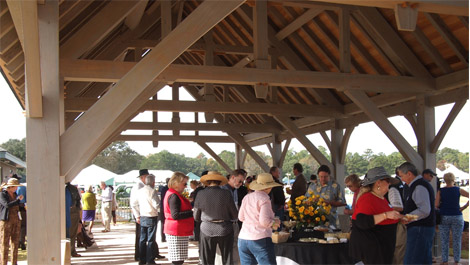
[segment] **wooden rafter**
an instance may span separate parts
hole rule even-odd
[[[431,153],[435,153],[438,151],[439,147],[443,140],[451,125],[466,103],[466,99],[456,102],[451,111],[438,132],[431,144],[430,151]]]
[[[206,143],[202,142],[197,142],[199,146],[200,146],[214,158],[228,173],[231,173],[232,171],[232,169],[211,149]]]
[[[359,90],[382,92],[399,92],[416,93],[429,92],[434,90],[434,86],[433,79],[401,76],[389,76],[343,73],[302,71],[280,70],[210,66],[180,65],[173,64],[168,67],[160,76],[155,79],[158,82],[164,82],[171,83],[175,82],[184,83],[208,83],[250,85],[258,83],[268,83],[274,86],[297,87],[326,88],[342,88],[347,86],[352,89]],[[115,82],[119,80],[136,64],[132,62],[119,62],[88,60],[61,60],[62,69],[62,73],[66,81],[84,81],[107,82]]]
[[[360,14],[367,25],[362,25],[368,28],[369,33],[375,34],[379,45],[386,50],[387,55],[391,58],[394,63],[399,65],[414,76],[427,78],[431,77],[430,73],[416,56],[398,35],[377,9],[369,7],[359,7]]]
[[[421,157],[406,140],[393,125],[381,111],[375,105],[364,92],[356,91],[345,91],[346,95],[354,101],[354,103],[361,107],[364,111],[377,125],[391,141],[405,158],[416,165],[423,165],[423,160]]]
[[[148,99],[166,84],[160,84],[149,86],[156,77],[175,59],[216,24],[245,1],[240,1],[219,2],[211,1],[204,2],[194,11],[176,28],[165,38],[124,77],[89,110],[61,136],[61,151],[62,157],[61,162],[62,166],[61,170],[64,176],[81,161],[88,159],[95,149],[96,142],[102,141],[110,135],[114,129],[127,119],[129,115],[136,111],[144,98]],[[135,88],[131,90],[126,89],[131,86]],[[88,127],[93,124],[92,129]],[[86,134],[82,133],[86,130]]]
[[[306,135],[301,132],[290,119],[289,117],[283,117],[275,116],[275,119],[279,121],[292,135],[294,135],[297,139],[311,154],[320,164],[328,165],[331,169],[333,166],[329,160],[316,148],[306,136]]]
[[[90,48],[97,44],[100,41],[123,20],[130,13],[135,9],[137,1],[111,1],[101,10],[99,14],[95,15],[87,24],[82,27],[64,43],[61,45],[60,54],[61,58],[78,58]]]

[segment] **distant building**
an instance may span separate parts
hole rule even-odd
[[[4,149],[0,147],[0,178],[1,182],[4,182],[9,175],[17,173],[17,169],[24,168],[26,168],[26,162],[25,162],[18,158],[13,155]]]

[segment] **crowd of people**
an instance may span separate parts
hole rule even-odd
[[[455,177],[451,172],[444,175],[445,186],[441,187],[437,180],[437,194],[432,186],[433,178],[437,176],[432,170],[426,169],[420,175],[414,164],[406,162],[396,168],[395,177],[390,176],[383,167],[376,167],[369,170],[362,180],[355,173],[344,178],[344,184],[353,194],[351,206],[347,205],[343,188],[331,176],[331,169],[324,164],[319,167],[316,175],[311,175],[309,182],[303,174],[303,166],[297,162],[293,167],[295,179],[291,190],[285,190],[280,178],[280,168],[272,167],[268,172],[249,177],[244,169],[237,169],[226,176],[214,171],[204,171],[199,181],[189,181],[192,191],[190,195],[186,194],[189,177],[178,171],[166,180],[166,184],[157,189],[154,176],[146,169],[141,169],[130,195],[130,204],[136,225],[135,260],[140,264],[156,264],[154,260],[163,259],[156,241],[158,221],[161,223],[162,241],[168,243],[168,260],[175,264],[183,264],[188,257],[188,241],[198,241],[200,264],[277,264],[271,237],[272,232],[281,229],[282,220],[289,220],[289,215],[285,214],[286,197],[292,200],[300,196],[319,198],[332,207],[327,220],[332,229],[338,226],[338,207],[346,206],[342,214],[350,216],[351,233],[349,247],[349,255],[353,260],[367,264],[430,264],[435,262],[431,252],[437,224],[441,242],[442,264],[448,264],[450,234],[452,233],[454,262],[459,264],[464,223],[462,213],[470,203],[460,206],[460,197],[470,197],[467,191],[455,185]],[[117,201],[113,188],[102,181],[100,195],[95,194],[93,186],[89,186],[82,195],[77,186],[67,183],[65,187],[67,236],[70,240],[72,257],[79,257],[76,248],[77,237],[84,236],[93,244],[92,233],[97,207],[97,202],[101,200],[101,210],[104,234],[111,231],[111,223],[116,224]],[[19,183],[20,176],[14,175],[3,184],[0,199],[0,251],[2,264],[7,264],[9,250],[13,265],[17,263],[18,248],[25,249],[26,219],[26,188]]]

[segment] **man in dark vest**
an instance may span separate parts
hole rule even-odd
[[[412,163],[406,162],[399,166],[398,171],[401,178],[409,187],[407,194],[404,201],[404,214],[417,215],[417,220],[407,223],[407,242],[404,260],[404,264],[432,264],[432,244],[435,232],[435,198],[434,191],[430,183],[420,176],[415,166]]]

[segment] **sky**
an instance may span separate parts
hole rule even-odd
[[[0,132],[0,144],[12,139],[23,139],[26,135],[25,116],[23,110],[11,91],[4,79],[0,76],[0,123],[2,126]],[[381,152],[388,154],[398,151],[395,147],[374,123],[370,122],[357,126],[354,130],[351,136],[348,147],[347,152],[356,152],[362,155],[366,149],[371,149],[376,154]],[[455,120],[448,132],[441,145],[440,149],[447,147],[459,150],[461,152],[469,152],[470,148],[470,143],[468,136],[468,124],[470,116],[470,108],[468,102]],[[151,142],[128,142],[131,148],[144,156],[166,150],[172,153],[183,154],[188,157],[195,157],[201,152],[210,157],[200,146],[192,142],[159,142],[159,147],[154,149]],[[389,119],[408,141],[413,146],[417,145],[416,137],[409,123],[405,118],[397,116]],[[436,134],[452,108],[453,104],[441,106],[436,108]],[[207,143],[217,154],[224,150],[235,151],[235,144]],[[315,146],[326,146],[322,137],[318,134],[307,136]],[[159,92],[158,98],[171,100],[171,89],[167,87]],[[194,122],[194,114],[190,113],[180,113],[181,122]],[[151,113],[143,113],[136,117],[133,121],[151,121]],[[295,138],[289,146],[297,152],[305,149]],[[159,121],[163,122],[167,122],[171,121],[171,112],[159,114]],[[182,88],[180,88],[180,100],[193,100],[191,96]],[[269,155],[268,147],[264,146],[255,147],[254,150],[264,152]],[[200,135],[209,134],[213,135],[217,132],[200,132]],[[203,113],[200,113],[199,121],[204,122]],[[123,134],[136,134],[136,131],[127,131]],[[160,132],[160,134],[168,134],[169,132]]]

